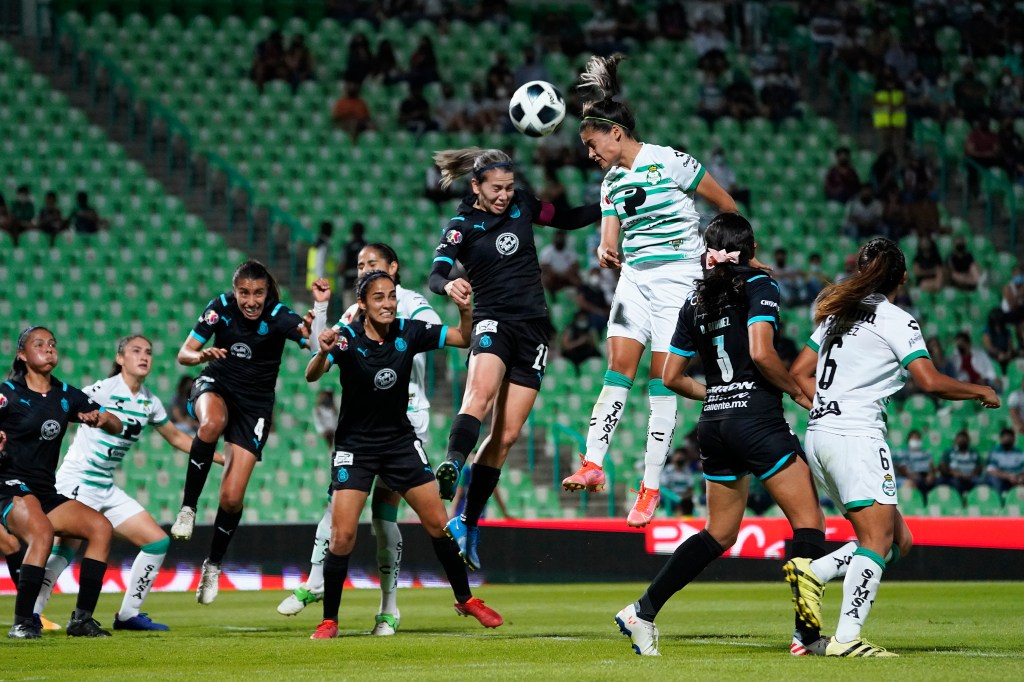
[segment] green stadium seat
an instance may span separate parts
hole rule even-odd
[[[947,485],[939,485],[932,488],[929,492],[927,499],[927,507],[930,516],[959,516],[963,515],[964,511],[963,499],[959,492]]]
[[[969,491],[965,498],[965,507],[967,516],[1001,516],[1003,513],[1003,502],[1001,497],[998,492],[987,485],[978,485]]]

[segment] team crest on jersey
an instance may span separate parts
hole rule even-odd
[[[493,342],[490,336],[485,335],[480,338],[479,345],[482,348],[489,348]]]
[[[348,339],[344,335],[340,335],[338,339],[337,345],[341,351],[345,351],[349,348],[349,343]]]
[[[220,318],[218,314],[215,310],[210,309],[205,312],[201,319],[204,322],[208,325],[212,326],[216,324]]]
[[[62,398],[60,404],[62,409],[66,414],[69,410],[69,404],[66,398]]]
[[[42,426],[40,431],[42,439],[47,441],[55,439],[61,433],[61,426],[56,420],[47,420]]]
[[[882,488],[883,493],[887,496],[892,497],[896,495],[896,485],[893,478],[891,474],[886,474],[883,481]]]
[[[454,245],[460,244],[463,238],[462,233],[456,230],[452,230],[447,233],[446,237],[446,241],[451,244]]]
[[[499,253],[505,256],[514,254],[519,249],[519,238],[513,233],[507,232],[500,235],[496,241],[496,247]]]
[[[401,338],[397,338],[395,342],[395,348],[401,352],[407,350],[407,344],[405,340]]]
[[[393,370],[389,368],[385,368],[379,371],[378,371],[374,378],[374,384],[378,389],[385,390],[390,388],[397,382],[397,373]]]
[[[267,335],[269,331],[269,327],[265,321],[261,321],[259,325],[257,333],[262,336],[263,335]]]
[[[662,177],[660,171],[656,165],[649,166],[646,178],[647,183],[651,185],[655,185],[661,182]]]
[[[251,359],[252,354],[250,347],[243,343],[236,343],[231,346],[230,351],[232,356],[242,359]]]
[[[4,409],[8,404],[8,401],[5,395],[1,394],[0,395],[0,409]]]
[[[510,213],[510,217],[514,219],[521,217],[521,212],[517,204],[514,204],[511,208]]]
[[[345,483],[349,478],[349,473],[347,469],[343,467],[340,467],[336,475],[337,481],[340,483]]]

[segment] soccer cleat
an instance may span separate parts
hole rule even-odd
[[[371,635],[380,636],[390,636],[395,635],[399,627],[400,619],[398,615],[380,613],[375,616],[375,625],[371,632]]]
[[[46,618],[44,614],[34,614],[34,618],[38,619],[40,627],[44,631],[58,631],[62,629],[61,625]]]
[[[478,554],[479,538],[479,527],[467,527],[466,552],[464,560],[470,570],[479,570],[481,566]]]
[[[310,637],[310,639],[315,640],[336,638],[338,635],[338,625],[337,621],[325,619],[319,624],[314,632]]]
[[[601,467],[587,460],[583,454],[580,454],[581,466],[575,473],[563,479],[562,485],[565,490],[570,491],[585,490],[589,492],[603,491],[606,483],[606,477]]]
[[[801,640],[798,633],[794,633],[790,649],[791,656],[824,656],[829,642],[829,638],[822,636],[807,644]]]
[[[438,484],[440,497],[445,500],[450,501],[454,498],[461,470],[461,466],[457,461],[449,459],[441,463],[436,469],[435,474]]]
[[[445,527],[445,534],[454,541],[458,548],[460,555],[470,570],[476,570],[480,567],[477,552],[477,547],[479,540],[479,529],[475,527],[468,527],[458,515],[449,521]]]
[[[796,557],[786,562],[783,567],[785,579],[790,585],[793,595],[794,607],[798,616],[804,624],[811,628],[818,629],[822,627],[821,607],[825,585],[810,568],[811,560],[807,558]]]
[[[630,604],[618,612],[614,619],[623,635],[629,636],[635,653],[642,656],[660,656],[658,649],[659,632],[657,627],[654,623],[640,618],[637,614],[634,604]]]
[[[41,628],[34,619],[33,622],[29,622],[17,623],[12,626],[9,631],[7,637],[11,639],[38,639],[42,637],[42,633]]]
[[[640,491],[630,491],[635,492],[639,495],[627,517],[627,525],[631,527],[642,527],[647,525],[652,519],[660,501],[660,494],[658,489],[649,489],[641,482]]]
[[[154,622],[147,613],[140,613],[132,617],[120,621],[119,614],[115,614],[113,625],[113,630],[148,631],[169,631],[169,626]]]
[[[461,603],[456,603],[454,606],[457,614],[461,616],[474,616],[485,628],[496,628],[503,624],[503,620],[500,614],[485,605],[484,601],[472,596],[468,601]]]
[[[192,536],[194,530],[196,513],[195,509],[187,506],[182,506],[171,529],[171,535],[174,539],[183,540],[189,540]]]
[[[277,608],[278,613],[287,616],[297,615],[307,606],[322,600],[323,596],[323,591],[315,592],[309,590],[301,586],[281,602]]]
[[[73,613],[67,625],[66,630],[67,636],[72,637],[110,637],[111,633],[101,628],[99,622],[93,618],[89,618],[77,619]]]
[[[825,653],[826,656],[848,657],[898,657],[898,654],[890,652],[863,639],[856,639],[849,642],[839,642],[832,638],[827,645]]]
[[[221,564],[213,563],[207,559],[203,562],[200,582],[196,592],[196,596],[198,603],[206,605],[211,604],[216,598],[219,592],[219,579],[221,572]]]

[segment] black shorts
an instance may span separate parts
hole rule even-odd
[[[331,473],[331,491],[342,490],[357,490],[369,493],[375,478],[379,476],[381,482],[390,490],[400,493],[435,480],[434,475],[421,444],[418,439],[411,444],[392,449],[388,448],[371,452],[352,452],[340,449],[333,453]]]
[[[486,319],[475,322],[473,328],[471,354],[493,354],[501,358],[506,367],[506,379],[512,383],[536,390],[540,389],[546,365],[550,339],[553,331],[550,321],[546,318],[537,318],[528,320],[502,321]]]
[[[733,481],[751,473],[763,481],[774,474],[794,456],[804,456],[800,442],[784,419],[752,419],[732,418],[712,421],[700,420],[697,427],[697,440],[705,479],[712,481]]]
[[[223,435],[225,442],[233,444],[254,454],[258,460],[262,460],[262,450],[268,439],[272,422],[274,403],[273,396],[269,400],[246,397],[239,392],[218,383],[216,379],[201,374],[195,381],[187,404],[188,413],[195,418],[194,404],[203,393],[215,393],[223,399],[228,411],[226,428]]]
[[[69,498],[56,492],[37,494],[32,492],[29,487],[19,480],[15,479],[0,480],[0,522],[7,531],[7,516],[13,506],[14,498],[31,495],[36,497],[44,513],[48,514],[60,505],[71,500]]]

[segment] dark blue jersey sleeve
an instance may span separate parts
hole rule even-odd
[[[684,304],[680,310],[674,332],[670,342],[669,351],[674,354],[689,358],[695,356],[697,352],[697,348],[690,327],[690,321],[694,319],[693,300],[691,296]]]
[[[294,341],[304,348],[308,345],[308,341],[303,335],[301,327],[304,323],[303,318],[282,303],[278,303],[271,310],[271,318],[275,323],[275,328],[285,335],[287,339]]]
[[[68,402],[68,409],[69,421],[77,423],[81,423],[78,414],[91,412],[97,410],[102,410],[103,408],[91,399],[86,393],[75,387],[64,384],[63,389],[64,397]]]
[[[203,344],[209,341],[223,324],[223,318],[225,310],[227,306],[227,299],[225,295],[221,294],[210,301],[193,328],[191,332],[191,337]]]
[[[780,321],[780,294],[778,286],[772,278],[766,274],[753,275],[747,282],[745,288],[748,301],[747,326],[762,321],[770,322],[777,331]]]
[[[435,293],[444,294],[444,287],[448,280],[448,276],[459,254],[459,246],[464,238],[464,231],[467,227],[463,216],[455,216],[444,229],[439,245],[436,248],[428,286]]]
[[[411,352],[416,353],[440,349],[444,347],[447,326],[442,324],[425,323],[417,320],[402,320],[405,326],[404,334]]]
[[[0,383],[0,425],[2,425],[4,419],[9,410],[9,407],[12,402],[17,400],[13,386],[10,382],[4,381],[6,382]]]

